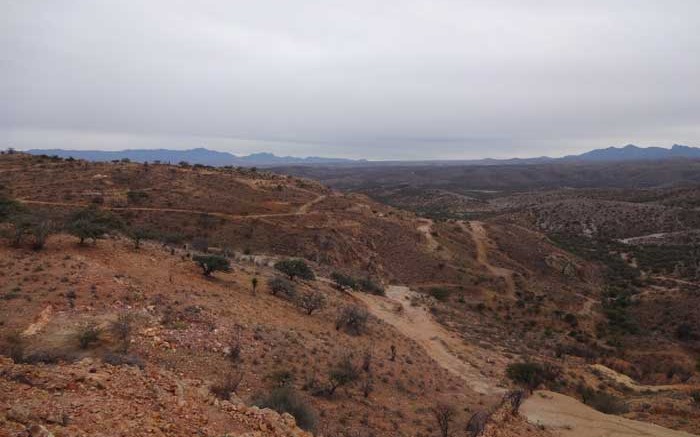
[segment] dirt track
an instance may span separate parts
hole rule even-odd
[[[617,416],[604,414],[589,407],[568,396],[548,391],[537,391],[521,406],[521,413],[525,415],[530,422],[543,425],[557,435],[564,437],[637,437],[691,437],[692,434],[680,431],[675,431],[648,423],[631,420]]]
[[[102,209],[117,211],[136,211],[159,212],[181,213],[202,215],[203,214],[218,217],[228,220],[236,220],[262,218],[283,217],[295,216],[308,214],[314,205],[324,200],[328,196],[324,195],[319,195],[318,197],[302,205],[295,212],[281,213],[267,213],[259,214],[237,215],[211,211],[171,208],[137,207],[119,207],[101,206]],[[81,208],[88,207],[88,204],[78,203],[43,201],[24,199],[17,199],[20,203],[28,204],[69,207],[74,208]]]
[[[471,234],[477,250],[477,261],[489,271],[494,276],[501,278],[505,281],[508,290],[511,294],[515,292],[515,283],[513,277],[513,271],[505,268],[495,266],[491,264],[488,259],[488,237],[482,222],[474,221],[470,221],[468,229],[462,222],[462,227]]]

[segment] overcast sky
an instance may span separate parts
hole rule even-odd
[[[677,143],[700,146],[700,0],[458,0],[244,1],[222,0],[0,0],[0,147],[100,149],[206,147],[241,154],[268,150],[277,154],[358,157],[378,159],[462,158],[560,155],[627,143],[668,146]]]

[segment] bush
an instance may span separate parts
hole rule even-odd
[[[611,394],[601,391],[597,391],[581,385],[578,389],[584,403],[601,412],[607,414],[621,414],[628,411],[627,405],[622,400]]]
[[[285,298],[289,299],[293,299],[296,295],[296,289],[294,284],[288,280],[283,278],[276,277],[268,281],[268,286],[272,295],[278,295]]]
[[[532,391],[542,384],[549,382],[553,382],[558,376],[558,370],[552,366],[529,362],[522,362],[507,365],[506,373],[509,378],[515,382],[523,385]]]
[[[441,302],[443,302],[447,301],[451,293],[450,290],[443,288],[434,288],[430,289],[429,293],[432,297]]]
[[[355,335],[360,335],[365,330],[369,315],[366,309],[356,305],[351,305],[343,308],[339,314],[336,321],[336,330],[343,328],[349,333]]]
[[[315,431],[317,423],[317,413],[291,386],[283,386],[274,388],[266,395],[258,397],[253,403],[261,408],[269,408],[281,413],[287,413],[293,415],[298,426],[303,429],[309,431]]]
[[[130,344],[132,330],[133,316],[129,313],[126,312],[119,315],[116,321],[112,322],[110,326],[111,332],[118,341],[120,346],[120,350],[125,353],[127,352]]]
[[[315,276],[314,273],[304,260],[298,259],[290,259],[286,260],[280,261],[273,266],[278,270],[288,276],[290,280],[294,280],[297,277],[307,280],[314,280]]]
[[[333,395],[337,388],[350,384],[358,379],[360,375],[360,368],[354,364],[352,360],[352,356],[348,354],[340,358],[329,370],[329,387],[327,391],[328,395]]]
[[[218,271],[224,271],[226,272],[231,270],[229,260],[224,257],[216,255],[195,255],[192,259],[201,267],[205,276],[210,276],[213,272]]]
[[[131,366],[135,366],[142,370],[145,368],[145,364],[142,359],[134,355],[128,355],[111,353],[107,353],[102,357],[102,361],[113,366],[119,366],[124,365]]]
[[[79,345],[81,349],[86,349],[92,345],[98,342],[101,331],[99,327],[93,323],[89,323],[81,328],[78,333],[78,339]]]
[[[243,378],[243,372],[235,370],[229,370],[222,378],[219,382],[210,387],[210,391],[218,398],[224,400],[229,400],[232,393],[236,392]]]
[[[23,362],[25,355],[25,350],[26,346],[25,341],[22,337],[19,332],[14,332],[9,334],[6,338],[5,344],[3,348],[3,354],[11,358],[15,363],[19,363]]]
[[[356,280],[350,276],[344,274],[339,272],[334,272],[331,274],[331,278],[334,282],[336,288],[341,289],[345,288],[356,289],[358,285]]]
[[[384,288],[374,282],[368,277],[364,278],[358,280],[358,285],[361,290],[368,293],[376,295],[384,296],[385,292]]]
[[[314,291],[307,293],[303,294],[298,300],[297,304],[303,309],[310,315],[316,310],[322,309],[326,305],[325,296],[319,292]]]
[[[149,198],[148,192],[131,190],[127,192],[127,198],[130,203],[139,203]]]

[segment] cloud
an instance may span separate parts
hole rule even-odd
[[[559,155],[593,147],[632,142],[646,144],[699,143],[700,137],[700,39],[695,18],[700,14],[699,1],[652,1],[571,1],[368,1],[176,1],[0,0],[0,144],[28,147],[47,146],[94,148],[207,146],[242,153],[259,147],[279,153],[384,158],[407,158]]]

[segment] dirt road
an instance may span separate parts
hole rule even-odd
[[[505,359],[495,351],[481,349],[471,345],[467,345],[458,337],[436,322],[424,306],[411,306],[411,299],[417,295],[406,286],[388,286],[386,297],[370,295],[365,293],[352,293],[355,297],[365,303],[372,314],[396,328],[401,334],[414,340],[442,367],[463,379],[471,389],[479,393],[492,395],[502,393],[506,390],[498,385],[498,373],[487,373],[487,369],[492,372],[497,368],[500,373],[505,366]],[[693,437],[687,433],[668,429],[644,422],[635,421],[612,415],[603,414],[572,398],[561,394],[545,391],[538,391],[528,398],[522,406],[521,412],[531,423],[543,425],[547,429],[562,437],[630,437],[634,436],[667,437]]]
[[[505,268],[495,266],[491,264],[488,259],[488,237],[482,222],[476,221],[469,221],[469,229],[462,223],[463,229],[471,234],[477,250],[477,262],[483,266],[494,276],[501,278],[505,281],[507,289],[511,293],[515,293],[515,282],[513,276],[513,271]]]
[[[690,437],[694,435],[685,432],[672,430],[644,422],[635,421],[617,416],[604,414],[593,409],[568,396],[548,391],[537,391],[525,401],[520,411],[532,423],[541,424],[557,435],[564,437]]]
[[[354,293],[354,296],[365,303],[372,314],[393,326],[405,336],[411,338],[419,344],[445,369],[464,379],[469,386],[476,392],[484,394],[499,394],[506,391],[502,388],[497,386],[498,380],[484,373],[479,369],[490,369],[494,366],[486,362],[491,359],[489,352],[466,346],[461,339],[435,322],[425,307],[421,306],[411,306],[410,299],[416,294],[407,287],[399,286],[389,286],[386,291],[387,297],[376,296],[365,293]]]
[[[102,209],[117,211],[131,211],[162,212],[194,214],[200,215],[203,214],[222,218],[228,220],[236,220],[262,218],[283,217],[295,216],[308,214],[314,205],[324,200],[328,196],[324,195],[319,195],[318,197],[302,205],[295,212],[279,213],[268,213],[258,214],[238,215],[212,211],[171,208],[141,207],[125,207],[101,206]],[[89,204],[32,200],[26,199],[17,199],[17,201],[26,204],[69,207],[74,208],[84,208],[90,206]]]

